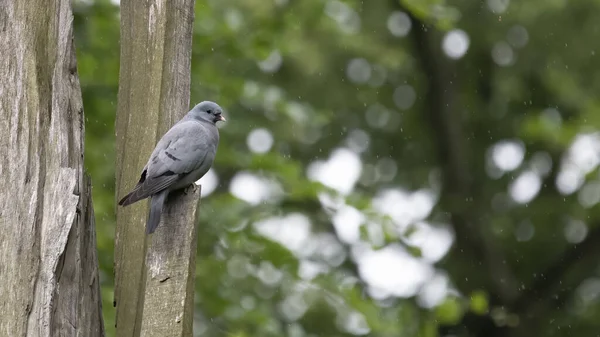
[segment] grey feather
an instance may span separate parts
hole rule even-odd
[[[198,104],[191,110],[163,136],[157,144],[142,172],[140,180],[134,189],[119,201],[119,205],[126,206],[148,197],[152,198],[150,215],[147,228],[151,228],[150,220],[157,222],[152,224],[157,226],[160,219],[160,212],[156,213],[160,202],[160,211],[162,211],[162,205],[169,192],[187,187],[192,184],[206,174],[212,165],[215,157],[219,141],[219,133],[215,123],[220,120],[225,120],[222,116],[222,109],[215,103],[207,101]],[[161,194],[162,201],[157,198]],[[155,219],[158,213],[158,220]]]
[[[150,234],[154,233],[160,222],[163,206],[169,191],[164,190],[152,196],[150,200],[150,207],[149,214],[146,227],[146,233]]]
[[[139,183],[119,204],[123,206],[129,205],[143,199],[147,198],[152,195],[161,191],[170,186],[180,178],[174,174],[169,176],[163,176],[155,178],[146,179],[143,183]]]

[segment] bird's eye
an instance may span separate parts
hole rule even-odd
[[[212,111],[213,110],[209,109],[205,111],[209,114],[213,113],[212,112]]]

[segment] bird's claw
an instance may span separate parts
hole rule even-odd
[[[197,187],[195,183],[193,183],[185,189],[184,192],[187,195],[193,193],[197,190]]]

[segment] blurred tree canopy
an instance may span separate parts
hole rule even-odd
[[[600,78],[594,72],[600,65],[594,42],[600,32],[600,1],[420,0],[383,1],[329,0],[197,0],[194,32],[191,105],[203,100],[215,100],[227,110],[216,164],[203,182],[197,271],[195,333],[199,336],[460,336],[592,336],[600,332],[600,207],[600,132]],[[92,176],[105,321],[109,335],[114,334],[113,286],[115,117],[119,64],[119,3],[102,0],[74,1],[76,47],[86,118],[86,168]]]

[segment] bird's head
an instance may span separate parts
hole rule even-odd
[[[217,104],[213,102],[209,101],[203,101],[195,106],[187,115],[186,117],[196,119],[196,120],[207,121],[215,125],[219,121],[227,121],[222,115],[223,111],[221,107]]]

